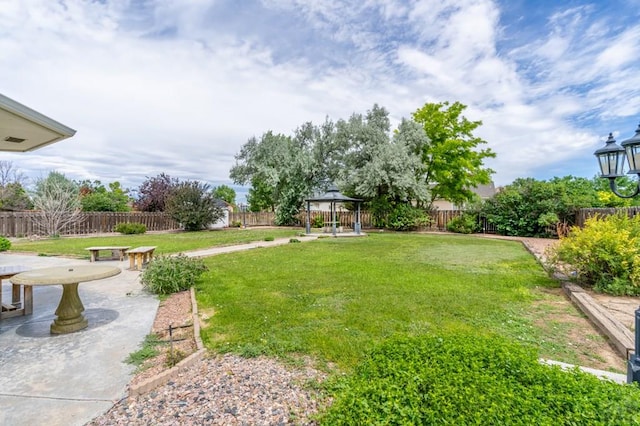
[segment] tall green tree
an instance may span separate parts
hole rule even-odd
[[[289,225],[295,223],[297,214],[302,206],[304,197],[308,195],[317,182],[314,170],[311,142],[298,131],[294,137],[278,134],[268,131],[259,139],[253,137],[242,147],[240,153],[236,155],[236,163],[230,171],[230,178],[237,184],[248,184],[254,182],[258,182],[271,190],[271,196],[275,205],[276,221],[277,225]]]
[[[273,188],[263,181],[256,177],[252,177],[250,182],[251,186],[247,195],[247,202],[248,202],[250,211],[254,212],[271,211],[271,212],[275,211],[275,202],[273,198]]]
[[[231,205],[235,205],[236,191],[229,186],[223,184],[213,188],[212,193],[214,197],[224,201]]]
[[[426,198],[425,184],[421,181],[423,170],[420,158],[411,151],[415,127],[404,119],[391,139],[389,113],[385,108],[374,105],[365,116],[353,114],[348,121],[339,120],[336,124],[336,147],[339,153],[344,153],[337,162],[339,169],[338,180],[346,192],[371,200],[384,199],[394,203]],[[426,142],[426,135],[417,128],[420,137]]]
[[[391,138],[389,114],[385,108],[376,105],[364,115],[353,114],[348,121],[340,120],[336,123],[335,151],[334,156],[338,169],[337,180],[342,189],[349,194],[366,200],[368,207],[372,212],[377,226],[388,227],[396,229],[410,229],[422,221],[424,214],[417,211],[411,205],[413,201],[426,201],[428,194],[424,179],[424,168],[420,156],[415,153],[415,146],[427,143],[428,139],[420,126],[411,121],[403,120]]]
[[[378,211],[380,218],[391,215],[417,218],[413,205],[429,205],[432,201],[444,198],[459,204],[474,199],[473,187],[490,181],[491,170],[483,167],[483,159],[494,156],[490,149],[478,150],[477,146],[485,142],[471,134],[481,122],[471,122],[460,115],[465,106],[456,102],[448,109],[449,104],[427,104],[416,112],[413,120],[404,119],[392,134],[388,110],[376,104],[365,114],[354,114],[347,120],[339,120],[335,124],[328,119],[319,127],[306,122],[291,136],[267,132],[259,139],[251,138],[236,156],[236,163],[229,174],[236,184],[251,184],[248,198],[253,210],[274,206],[278,225],[293,223],[305,197],[334,183],[346,194],[364,199]]]
[[[86,180],[78,182],[83,212],[84,211],[124,212],[132,210],[129,205],[131,199],[128,195],[128,190],[122,188],[120,183],[117,181],[109,183],[107,188],[98,180],[91,181]]]
[[[495,153],[490,149],[478,149],[479,145],[487,144],[484,140],[472,134],[482,123],[481,121],[470,121],[462,115],[467,106],[459,102],[427,103],[412,114],[413,120],[421,125],[429,139],[429,143],[419,145],[415,147],[426,169],[425,181],[431,191],[431,203],[442,198],[457,204],[473,201],[475,197],[473,190],[477,185],[490,183],[493,170],[484,166],[484,159],[495,157]]]

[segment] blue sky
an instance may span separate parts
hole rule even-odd
[[[77,130],[75,137],[31,153],[2,155],[33,179],[56,169],[73,179],[97,179],[105,183],[119,180],[125,187],[136,188],[148,177],[164,172],[179,179],[197,179],[212,185],[231,184],[227,174],[244,142],[269,130],[289,134],[307,120],[319,124],[327,117],[334,120],[365,112],[376,102],[390,111],[394,124],[428,102],[459,101],[467,105],[466,118],[484,121],[477,132],[498,155],[486,164],[496,171],[494,181],[503,186],[518,177],[548,178],[569,175],[591,177],[598,172],[593,152],[603,144],[609,131],[620,141],[632,136],[640,120],[640,0],[583,1],[395,0],[363,0],[359,2],[331,0],[148,0],[142,1],[0,0],[0,92]]]

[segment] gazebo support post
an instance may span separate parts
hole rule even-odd
[[[332,221],[332,233],[335,238],[336,234],[336,203],[335,201],[331,203]]]
[[[360,235],[361,228],[360,217],[360,204],[358,201],[357,206],[357,210],[355,226],[354,232],[355,230],[356,235]]]
[[[308,236],[311,232],[310,221],[310,201],[307,201],[306,222],[306,233]]]

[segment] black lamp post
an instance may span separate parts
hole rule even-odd
[[[640,194],[640,180],[633,194],[627,195],[620,194],[617,190],[615,179],[624,176],[625,158],[628,164],[629,170],[626,174],[636,174],[640,177],[640,124],[634,136],[624,141],[619,146],[611,134],[610,134],[605,146],[595,151],[594,155],[598,158],[601,173],[601,177],[609,179],[610,187],[614,194],[622,198],[631,198]]]
[[[639,125],[634,136],[624,141],[619,146],[610,133],[605,146],[595,151],[594,155],[598,158],[601,173],[601,177],[609,179],[610,188],[614,194],[622,198],[631,198],[640,194],[640,125]],[[627,383],[640,382],[640,307],[635,312],[635,351],[628,360],[627,377]],[[620,194],[617,189],[616,178],[624,176],[625,158],[628,164],[629,170],[626,174],[637,174],[639,179],[638,184],[632,195],[626,195]]]

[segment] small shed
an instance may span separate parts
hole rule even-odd
[[[306,233],[311,234],[310,217],[310,206],[311,202],[328,202],[330,206],[332,222],[332,233],[335,237],[337,232],[336,223],[336,206],[338,203],[351,202],[355,202],[357,211],[354,227],[354,231],[358,236],[361,232],[360,213],[360,203],[364,200],[348,197],[342,194],[334,184],[322,196],[305,199],[307,204],[306,225]]]
[[[233,213],[233,206],[225,201],[220,199],[215,199],[215,205],[223,210],[223,217],[218,220],[217,222],[213,223],[207,225],[207,229],[211,230],[214,229],[222,229],[230,226],[229,220],[229,216],[232,211]]]

